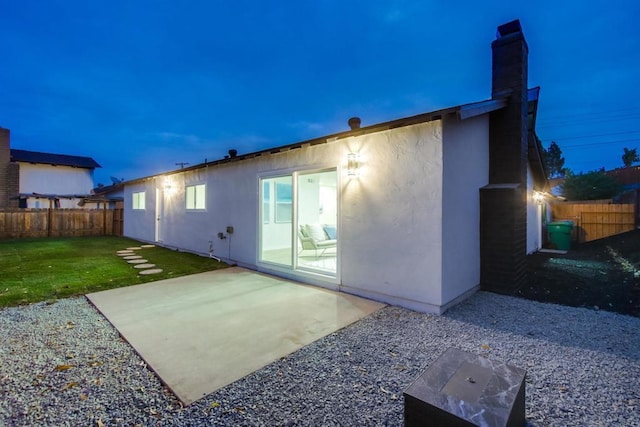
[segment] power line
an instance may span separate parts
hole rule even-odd
[[[640,143],[640,138],[636,139],[620,140],[614,141],[610,141],[593,143],[583,144],[568,145],[564,145],[560,147],[563,150],[567,148],[575,148],[591,146],[604,145],[621,143],[632,142],[636,142]]]
[[[617,135],[624,135],[631,134],[640,133],[640,131],[628,131],[624,132],[615,132],[599,134],[584,135],[578,136],[574,136],[554,138],[551,140],[555,141],[559,141],[579,139],[592,138],[597,137]]]
[[[634,114],[632,115],[621,116],[613,117],[601,117],[595,116],[592,118],[587,118],[564,121],[545,123],[536,124],[536,128],[543,129],[553,128],[558,127],[563,127],[575,125],[586,124],[584,123],[592,124],[596,123],[598,124],[611,123],[630,120],[640,118],[640,114]]]
[[[609,109],[601,111],[596,111],[580,113],[572,114],[566,114],[564,113],[558,116],[553,116],[539,120],[539,121],[543,123],[548,121],[552,121],[558,119],[563,119],[561,120],[577,118],[600,117],[604,115],[619,115],[620,113],[631,114],[640,114],[640,108],[636,107],[631,107],[633,108],[629,108],[614,110]]]

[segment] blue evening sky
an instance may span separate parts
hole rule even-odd
[[[11,129],[12,148],[92,157],[104,167],[96,171],[96,183],[110,184],[109,176],[132,179],[177,168],[178,161],[194,164],[223,157],[233,147],[241,154],[346,130],[348,117],[360,116],[365,125],[490,98],[491,46],[498,25],[519,17],[530,48],[529,87],[541,86],[537,132],[545,145],[557,140],[571,169],[581,171],[622,166],[623,147],[640,148],[640,29],[640,1],[623,1],[397,1],[316,1],[264,2],[260,1],[6,0],[0,11],[0,126]]]

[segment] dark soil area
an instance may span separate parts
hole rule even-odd
[[[560,254],[539,252],[528,256],[528,276],[526,282],[514,295],[537,301],[609,311],[640,317],[640,229],[583,244],[573,244],[572,249],[566,254]]]

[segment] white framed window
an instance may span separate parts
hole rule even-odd
[[[186,209],[189,210],[202,210],[206,209],[206,184],[198,184],[200,185],[187,186],[185,191]]]
[[[132,195],[132,208],[135,210],[144,210],[145,208],[145,192],[143,191],[141,192],[134,192]]]
[[[292,212],[293,214],[292,205],[292,184],[285,182],[276,182],[275,187],[275,221],[278,223],[288,223],[292,222]]]
[[[263,209],[262,213],[263,219],[263,223],[270,223],[271,208],[270,210],[271,196],[270,197],[271,189],[270,181],[266,180],[263,183]]]

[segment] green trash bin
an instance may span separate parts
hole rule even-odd
[[[547,231],[548,231],[551,243],[559,250],[569,250],[571,246],[571,237],[573,226],[573,221],[555,221],[547,224]]]

